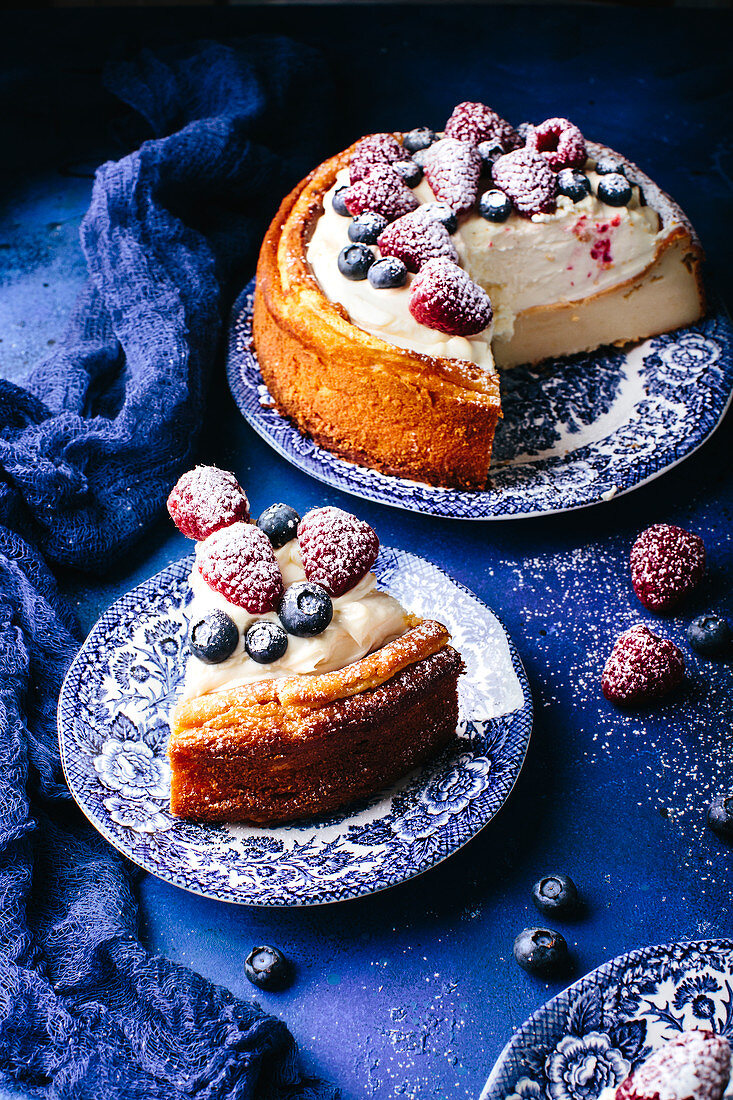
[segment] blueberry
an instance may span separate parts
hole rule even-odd
[[[206,664],[217,664],[223,662],[233,654],[239,642],[239,631],[235,622],[223,611],[213,610],[191,624],[188,635],[188,646],[193,655]]]
[[[282,624],[289,633],[299,637],[313,637],[323,632],[331,621],[333,613],[332,601],[327,591],[318,583],[307,581],[299,581],[292,584],[287,588],[280,604],[279,615]]]
[[[350,217],[351,215],[344,202],[344,194],[348,189],[348,185],[344,185],[338,188],[337,188],[332,197],[332,206],[335,212],[341,216]]]
[[[577,909],[579,901],[578,891],[573,881],[566,873],[554,873],[540,879],[534,886],[532,892],[533,902],[542,913],[562,915],[570,914]]]
[[[597,185],[597,194],[599,199],[607,205],[617,207],[627,205],[632,196],[632,189],[624,175],[617,173],[602,176]]]
[[[503,155],[504,151],[501,145],[494,141],[489,140],[478,144],[477,149],[482,161],[482,171],[484,175],[489,175],[494,162],[499,157]]]
[[[375,212],[366,212],[354,218],[348,229],[348,235],[351,241],[371,245],[376,244],[379,236],[389,223],[386,218]]]
[[[400,161],[393,163],[392,167],[408,187],[413,188],[419,184],[423,176],[423,167],[414,160],[408,159],[409,160]]]
[[[557,175],[558,190],[560,194],[570,198],[575,203],[579,202],[587,196],[591,191],[590,181],[586,174],[576,169],[566,168],[559,171]]]
[[[395,257],[386,257],[375,262],[369,269],[368,278],[371,285],[377,289],[384,289],[403,286],[407,279],[407,268],[403,261]]]
[[[534,127],[530,122],[521,122],[516,128],[516,132],[525,143],[529,134]]]
[[[260,664],[266,664],[277,660],[285,654],[288,646],[288,637],[286,631],[278,624],[270,620],[264,619],[256,621],[247,631],[244,640],[245,649],[251,659]]]
[[[598,175],[621,174],[625,174],[624,166],[618,161],[609,157],[601,157],[596,162],[595,171]]]
[[[353,281],[359,281],[366,278],[369,268],[374,261],[374,254],[365,244],[355,243],[344,247],[338,255],[338,268],[343,275]]]
[[[503,222],[507,220],[512,211],[512,203],[508,196],[502,191],[493,189],[486,192],[481,196],[479,203],[479,211],[482,217],[491,222]]]
[[[709,612],[698,617],[691,622],[687,631],[687,640],[694,651],[705,656],[714,656],[722,654],[730,645],[733,635],[730,625],[726,619],[721,616]]]
[[[727,839],[733,840],[733,793],[714,799],[708,808],[707,821],[710,828],[719,835]]]
[[[435,202],[424,203],[420,208],[423,215],[431,218],[442,223],[450,235],[455,233],[458,227],[458,221],[457,216],[451,207],[446,202]]]
[[[283,503],[274,503],[262,512],[257,521],[256,525],[265,532],[275,549],[279,549],[297,536],[297,528],[301,518],[293,508]]]
[[[278,991],[287,987],[290,983],[292,976],[291,966],[282,952],[276,948],[265,945],[254,947],[245,960],[244,967],[245,975],[249,981],[260,989],[268,991]]]
[[[552,977],[567,968],[569,957],[567,943],[561,934],[553,930],[533,928],[523,930],[516,938],[513,950],[515,961],[526,971],[542,976]]]
[[[436,134],[432,129],[425,127],[420,127],[412,130],[405,134],[403,138],[403,146],[408,152],[413,153],[427,148],[436,141]]]

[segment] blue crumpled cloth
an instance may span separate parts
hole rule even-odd
[[[148,55],[111,73],[110,85],[147,118],[157,136],[131,155],[100,168],[81,234],[90,277],[61,347],[32,374],[25,389],[0,380],[0,1081],[37,1096],[81,1100],[256,1100],[335,1100],[333,1087],[302,1077],[292,1037],[283,1023],[165,958],[149,955],[137,938],[137,910],[129,867],[85,822],[72,802],[61,771],[54,715],[61,682],[79,643],[78,627],[59,595],[48,562],[98,570],[124,552],[157,514],[175,478],[192,457],[227,305],[253,258],[274,202],[321,151],[318,132],[329,84],[318,55],[283,39],[259,38],[229,49],[212,43],[163,59]]]

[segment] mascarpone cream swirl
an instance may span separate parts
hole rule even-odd
[[[267,664],[257,663],[249,657],[244,647],[244,634],[255,621],[263,619],[279,622],[276,612],[255,615],[232,603],[209,586],[195,565],[189,578],[194,597],[186,612],[191,623],[212,610],[222,610],[237,624],[241,638],[233,655],[219,664],[206,664],[190,653],[187,663],[182,701],[202,694],[267,679],[306,674],[320,674],[343,668],[405,633],[409,626],[407,613],[393,596],[377,589],[374,573],[368,573],[348,592],[333,600],[333,618],[326,630],[311,639],[288,634],[288,647],[282,658]],[[296,581],[306,579],[297,538],[275,551],[286,588]]]

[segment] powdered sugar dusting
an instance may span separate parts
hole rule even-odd
[[[167,505],[169,513],[179,529],[187,537],[198,540],[204,539],[215,531],[238,521],[248,522],[250,518],[248,498],[233,473],[211,466],[198,466],[181,476],[168,497]]]
[[[472,281],[465,270],[446,259],[432,259],[426,262],[412,284],[409,305],[410,313],[420,323],[448,334],[466,336],[475,334],[486,328],[491,322],[493,314],[490,299],[484,290]]]
[[[379,164],[368,169],[363,178],[348,188],[344,193],[344,202],[351,215],[357,215],[369,211],[373,211],[392,221],[413,210],[418,206],[418,201],[412,191],[389,165]]]
[[[630,556],[631,575],[635,592],[643,605],[654,612],[666,612],[680,602],[683,597],[701,582],[705,568],[705,550],[702,538],[679,527],[667,524],[655,524],[640,534],[633,545]]]
[[[358,142],[349,161],[349,179],[352,184],[364,178],[371,167],[380,164],[391,164],[405,159],[409,156],[392,133],[377,133],[367,136]]]
[[[531,149],[519,149],[498,158],[494,163],[492,169],[493,182],[510,197],[518,213],[528,217],[540,213],[554,213],[556,208],[557,184],[556,176],[543,156]]]
[[[454,263],[458,263],[458,254],[448,231],[441,222],[421,215],[420,208],[398,219],[385,229],[378,238],[379,248],[383,256],[394,256],[402,260],[410,272],[417,272],[427,260],[437,257],[444,257]]]
[[[484,103],[465,101],[455,107],[445,126],[445,136],[475,145],[485,141],[493,141],[508,150],[522,146],[522,139],[510,124]]]
[[[427,150],[425,161],[425,175],[436,198],[447,203],[458,213],[469,211],[476,201],[481,167],[481,158],[476,149],[459,140],[451,138],[444,138],[433,145]]]
[[[283,578],[270,541],[264,531],[254,525],[237,522],[230,526],[215,532],[198,546],[196,558],[199,571],[208,585],[232,603],[245,609],[252,614],[262,614],[276,609],[283,592]]]
[[[666,1043],[651,1055],[644,1064],[616,1089],[616,1100],[721,1100],[730,1076],[731,1047],[727,1039],[709,1031],[691,1030]]]
[[[369,570],[376,560],[379,549],[379,540],[372,527],[352,514],[335,507],[328,506],[310,511],[301,521],[298,528],[298,536],[305,574],[308,579],[323,585],[332,596],[338,597],[351,590]]]
[[[656,635],[644,624],[637,624],[622,634],[617,640],[603,670],[602,689],[606,698],[620,706],[638,706],[660,697],[679,685],[684,678],[685,665],[682,653],[675,644]]]
[[[526,148],[540,153],[554,172],[566,167],[582,169],[588,156],[585,141],[579,128],[565,118],[555,117],[546,120],[537,126],[532,128],[526,139]]]

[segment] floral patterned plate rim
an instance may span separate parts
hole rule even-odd
[[[510,794],[526,755],[532,724],[532,705],[527,679],[516,651],[498,618],[478,598],[430,562],[400,550],[383,547],[373,569],[380,585],[389,589],[409,609],[427,618],[437,608],[467,666],[459,687],[459,724],[455,744],[391,788],[335,814],[274,828],[207,825],[177,820],[168,811],[169,773],[165,755],[169,713],[182,682],[191,557],[175,563],[118,599],[97,621],[70,668],[60,694],[58,721],[62,761],[71,793],[96,828],[129,859],[163,879],[198,894],[241,904],[283,906],[326,903],[376,892],[428,870],[459,849],[490,821]]]
[[[302,471],[335,488],[374,502],[437,516],[469,520],[507,519],[557,513],[611,500],[663,474],[699,448],[720,424],[733,392],[733,325],[721,306],[697,324],[624,348],[607,347],[549,362],[537,368],[517,367],[502,374],[503,417],[497,430],[486,490],[462,491],[428,486],[345,462],[301,435],[273,406],[252,347],[253,281],[240,293],[232,312],[227,363],[228,384],[239,408],[249,425],[278,453]]]
[[[619,1084],[660,1045],[688,1029],[702,1028],[726,1035],[733,1041],[733,939],[718,939],[671,943],[637,949],[612,959],[578,981],[545,1004],[524,1023],[502,1052],[483,1090],[480,1100],[596,1100],[604,1088]]]

